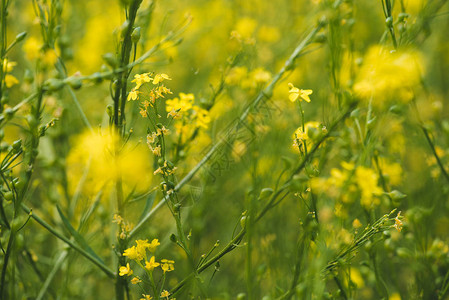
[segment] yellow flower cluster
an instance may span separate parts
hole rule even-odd
[[[148,259],[147,251],[151,253],[155,253],[156,249],[160,244],[158,239],[153,239],[150,243],[147,239],[145,240],[136,240],[136,245],[129,248],[124,251],[123,256],[125,256],[129,259],[134,261],[143,269],[151,273],[155,268],[160,267],[164,273],[169,272],[174,270],[174,260],[163,259],[159,262],[157,262],[155,256],[153,255]],[[119,276],[130,276],[133,274],[133,270],[130,267],[128,262],[127,265],[119,267]],[[131,281],[131,283],[136,284],[140,283],[141,279],[138,277],[134,277]]]
[[[301,151],[302,148],[305,142],[307,146],[312,145],[314,139],[315,139],[322,134],[326,134],[327,130],[325,126],[318,122],[315,121],[311,121],[304,124],[304,132],[302,126],[297,129],[294,133],[292,139],[293,137],[293,148],[297,151]]]
[[[225,78],[225,82],[229,85],[238,85],[245,89],[253,89],[259,87],[264,84],[271,80],[272,74],[264,69],[262,68],[257,68],[249,72],[246,67],[242,66],[238,66],[231,69]]]
[[[146,191],[153,177],[147,170],[151,168],[151,164],[148,158],[148,151],[143,143],[136,143],[130,140],[124,145],[113,131],[105,131],[107,130],[93,132],[88,130],[74,139],[67,159],[69,186],[71,192],[75,192],[79,188],[79,183],[83,182],[82,191],[89,195],[96,194],[100,189],[105,193],[109,188],[113,188],[113,183],[119,179],[123,182],[124,194],[133,191],[138,193]]]
[[[120,231],[119,237],[122,239],[126,239],[126,238],[133,227],[130,223],[126,222],[122,217],[116,214],[113,217],[113,223],[117,223],[121,230]]]
[[[195,96],[192,94],[179,93],[179,97],[172,98],[166,101],[166,110],[168,113],[167,117],[171,117],[174,119],[179,119],[182,121],[175,124],[177,134],[185,137],[187,135],[192,134],[198,128],[202,128],[207,129],[211,119],[209,115],[209,111],[198,106],[194,105]]]
[[[361,166],[355,166],[354,163],[342,162],[342,168],[333,168],[330,173],[330,177],[326,178],[312,178],[310,184],[313,190],[317,192],[321,192],[326,194],[330,197],[338,199],[335,208],[335,212],[338,216],[343,217],[346,215],[346,205],[353,203],[356,199],[360,199],[360,203],[364,208],[369,209],[380,204],[379,196],[383,193],[383,189],[378,184],[379,178],[376,171],[372,168]]]
[[[403,102],[407,102],[412,99],[415,87],[419,85],[423,66],[422,60],[418,53],[410,50],[402,49],[390,51],[379,46],[374,46],[368,50],[365,56],[354,85],[354,91],[356,95],[363,99],[372,99],[373,106],[381,108],[385,102],[391,100],[399,100]]]
[[[20,83],[19,82],[16,77],[12,76],[14,75],[9,74],[17,64],[16,62],[10,61],[6,58],[3,61],[3,72],[6,73],[5,77],[4,81],[5,80],[6,87],[9,88],[16,84]]]
[[[139,100],[141,94],[143,95],[144,101],[142,101],[140,109],[140,114],[144,117],[148,117],[148,110],[147,110],[150,105],[154,105],[157,99],[164,98],[166,94],[172,94],[172,92],[165,86],[161,83],[165,80],[172,80],[167,74],[157,74],[153,77],[150,77],[151,73],[143,73],[141,74],[136,74],[132,82],[136,84],[128,94],[127,99],[128,101],[135,100]],[[144,92],[139,89],[147,83],[152,83],[154,86],[150,89]]]

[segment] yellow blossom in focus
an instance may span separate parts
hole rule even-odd
[[[150,295],[142,294],[143,298],[140,298],[140,300],[151,300],[152,298]]]
[[[138,99],[138,93],[140,92],[135,89],[134,89],[130,91],[127,98],[127,101],[133,100],[133,101]]]
[[[153,78],[149,77],[149,73],[144,73],[142,74],[138,74],[134,75],[134,79],[130,82],[134,82],[136,85],[134,89],[132,90],[138,90],[143,84],[151,81],[152,79]],[[135,100],[134,98],[133,100]]]
[[[158,267],[160,264],[161,263],[155,262],[155,258],[156,257],[152,256],[149,261],[146,261],[145,266],[146,269],[151,272],[152,270],[153,272],[154,268]]]
[[[133,284],[137,284],[143,281],[138,277],[133,277],[135,278],[131,279],[131,283]]]
[[[170,295],[170,293],[166,290],[165,290],[161,293],[161,297],[166,297],[167,299]]]
[[[121,266],[119,269],[119,275],[122,276],[126,276],[124,275],[130,276],[134,273],[133,272],[130,268],[129,264],[128,262],[126,266]]]
[[[151,243],[149,244],[148,249],[148,250],[153,253],[157,250],[156,249],[160,244],[158,240],[159,239],[153,239]]]
[[[124,251],[123,256],[127,256],[128,258],[132,260],[136,260],[139,261],[143,259],[143,257],[139,251],[137,250],[136,246],[132,246]]]
[[[301,102],[301,99],[305,100],[307,102],[311,102],[311,99],[308,97],[314,92],[311,90],[306,90],[300,89],[296,87],[291,83],[288,83],[289,89],[289,97],[290,101],[294,102],[299,98]]]
[[[161,267],[164,272],[169,272],[174,270],[174,261],[172,260],[162,259],[161,262]]]
[[[155,85],[165,80],[172,80],[167,74],[163,74],[163,73],[161,74],[156,74],[153,80],[153,84]]]

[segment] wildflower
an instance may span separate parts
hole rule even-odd
[[[170,134],[170,130],[166,128],[164,127],[166,126],[162,126],[162,128],[157,128],[157,130],[156,135],[159,136],[163,134],[165,135],[169,135]]]
[[[129,259],[134,260],[139,260],[139,262],[143,258],[137,250],[136,246],[132,246],[124,251],[123,256],[127,256]]]
[[[161,262],[161,267],[164,272],[169,272],[174,270],[174,261],[172,260],[162,259]]]
[[[211,120],[208,111],[197,106],[194,106],[193,108],[195,112],[195,116],[196,124],[197,127],[201,127],[205,129],[207,129],[209,124]]]
[[[363,226],[362,225],[362,224],[359,219],[356,218],[353,222],[352,224],[353,228],[357,229]]]
[[[8,60],[6,57],[3,61],[3,72],[8,73],[12,71],[13,69],[17,64],[17,63],[12,61],[8,61]]]
[[[307,102],[311,102],[311,99],[308,97],[314,92],[311,90],[305,90],[299,89],[292,84],[293,83],[288,83],[289,89],[290,87],[289,93],[289,97],[290,101],[294,102],[299,98],[304,100]]]
[[[155,138],[157,137],[156,133],[151,133],[153,134],[148,134],[147,137],[147,142],[150,147],[150,143],[151,144],[155,142]]]
[[[146,100],[145,99],[142,103],[143,107],[146,109],[150,106],[150,102]]]
[[[130,276],[134,273],[133,272],[130,268],[129,264],[128,262],[125,268],[125,266],[121,266],[119,269],[119,275],[122,276],[126,276],[124,275]]]
[[[142,74],[137,74],[135,75],[133,80],[131,81],[136,83],[134,90],[138,90],[144,83],[149,82],[153,79],[150,76],[149,78],[149,73],[144,73]],[[135,100],[134,98],[133,100]]]
[[[375,46],[370,48],[363,59],[363,63],[354,84],[354,91],[357,96],[367,100],[373,98],[373,105],[377,107],[382,107],[383,103],[388,100],[398,100],[403,102],[407,102],[413,98],[413,88],[420,85],[422,64],[422,59],[418,53],[413,51],[407,50],[389,51],[379,46]]]
[[[179,93],[179,98],[177,97],[166,101],[166,110],[167,112],[176,111],[181,111],[186,112],[191,109],[192,109],[194,100],[195,99],[194,94],[191,94]]]
[[[358,185],[361,192],[361,204],[365,207],[369,208],[372,204],[377,205],[381,202],[376,198],[372,195],[378,195],[382,193],[382,189],[378,185],[378,177],[374,170],[370,168],[362,167],[364,166],[360,166],[356,168],[355,176],[356,174],[356,181]]]
[[[151,243],[149,244],[148,249],[150,252],[154,253],[156,249],[160,244],[158,240],[159,239],[153,239]]]
[[[146,269],[151,272],[155,269],[154,268],[158,267],[161,264],[157,262],[155,262],[155,258],[153,255],[150,259],[150,261],[146,261],[145,266]]]
[[[160,166],[158,169],[153,172],[153,175],[156,175],[160,173],[160,174],[164,174],[163,170],[162,170]]]
[[[260,84],[268,82],[271,78],[271,73],[267,71],[266,71],[262,68],[258,68],[254,70],[251,75],[252,75],[253,79],[256,83],[256,84]]]
[[[165,80],[171,80],[171,78],[166,74],[159,74],[155,75],[155,76],[153,80],[153,84],[155,85]]]
[[[148,115],[146,110],[142,108],[141,108],[139,112],[140,113],[142,117],[146,118]]]
[[[16,84],[20,83],[19,82],[16,77],[12,76],[14,75],[6,74],[5,77],[5,83],[7,88],[9,88]]]
[[[139,299],[142,300],[150,300],[153,298],[149,295],[142,294],[143,298]]]
[[[138,99],[138,95],[139,91],[136,90],[138,89],[132,89],[129,93],[127,99],[127,101],[133,100],[133,101]]]
[[[131,279],[131,283],[133,284],[137,284],[143,281],[138,277],[133,277],[135,278]]]
[[[395,218],[395,224],[392,226],[399,232],[401,232],[402,229],[403,223],[400,219],[401,215],[400,217],[401,211],[399,211],[397,216]]]
[[[171,110],[167,115],[167,118],[172,117],[174,119],[179,119],[181,117],[178,113],[179,110],[173,110],[175,109]]]
[[[148,240],[136,240],[136,245],[137,243],[136,250],[140,257],[146,257],[146,249],[151,246],[150,245],[148,242]]]
[[[150,147],[151,150],[155,156],[161,156],[161,147],[159,144],[157,147],[153,148]]]
[[[166,290],[165,290],[161,293],[161,297],[166,297],[167,299],[170,295],[170,293]]]

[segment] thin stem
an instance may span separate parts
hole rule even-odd
[[[31,218],[32,218],[38,223],[45,228],[56,237],[58,238],[67,244],[72,248],[77,251],[82,255],[92,262],[102,270],[108,277],[113,278],[115,277],[115,273],[111,270],[105,265],[101,262],[97,260],[94,256],[87,252],[57,231],[51,226],[33,212],[32,214],[30,209],[24,204],[22,204],[22,208],[26,213],[31,214]]]
[[[242,113],[233,129],[234,130],[239,130],[241,123],[245,121],[249,114],[262,102],[270,99],[276,84],[282,79],[286,72],[294,68],[294,64],[297,58],[301,55],[305,48],[313,39],[324,24],[321,21],[298,45],[287,60],[282,68],[273,78],[266,88],[260,92],[257,96],[247,107]],[[204,156],[200,162],[196,165],[190,171],[174,188],[174,192],[177,192],[194,177],[194,176],[209,160],[220,147],[225,144],[228,137],[225,137],[212,146],[208,153]],[[148,220],[154,215],[156,211],[160,209],[167,200],[165,196],[151,211],[146,214],[130,233],[130,238],[132,237],[140,231]]]

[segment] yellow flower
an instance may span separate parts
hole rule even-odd
[[[154,270],[154,268],[158,267],[161,264],[157,262],[155,262],[155,258],[153,255],[150,259],[150,261],[148,261],[145,263],[145,267],[149,272],[150,270],[150,272]]]
[[[136,83],[134,90],[138,90],[140,87],[142,85],[147,82],[149,82],[153,79],[150,77],[149,78],[149,73],[145,73],[141,74],[137,74],[135,75],[133,80],[131,81]],[[133,100],[135,100],[134,98]]]
[[[125,268],[125,266],[121,266],[119,269],[119,274],[120,276],[124,276],[126,275],[130,276],[134,273],[133,272],[130,268],[129,264],[128,262]]]
[[[382,194],[383,190],[378,186],[378,176],[374,170],[370,168],[368,168],[361,166],[357,166],[355,174],[357,184],[361,192],[361,203],[365,208],[369,208],[373,205],[380,205],[380,200],[373,195],[378,195]]]
[[[146,118],[148,115],[146,110],[142,108],[141,107],[139,112],[143,118]]]
[[[401,211],[399,211],[398,214],[395,219],[395,224],[392,226],[399,232],[401,232],[403,224],[403,223],[400,219],[401,215],[400,217]]]
[[[3,71],[6,73],[8,73],[12,71],[13,69],[17,64],[17,63],[12,61],[8,61],[8,60],[6,57],[3,61]]]
[[[167,114],[167,118],[172,117],[174,119],[179,119],[181,117],[178,113],[178,111],[177,111],[173,109],[174,110],[172,110]]]
[[[161,147],[159,144],[158,146],[154,148],[150,147],[151,150],[155,156],[161,156]]]
[[[418,52],[407,49],[400,49],[396,51],[390,51],[379,46],[373,46],[366,53],[354,84],[354,93],[360,98],[368,100],[372,98],[375,100],[371,103],[380,109],[387,100],[401,101],[405,103],[413,98],[413,91],[415,87],[420,85],[422,69],[423,69],[423,60]]]
[[[149,295],[142,294],[143,298],[139,299],[142,300],[150,300],[153,298]]]
[[[271,73],[267,71],[262,68],[258,68],[251,72],[251,74],[253,79],[256,83],[256,84],[260,84],[268,82],[270,79],[271,81]]]
[[[362,225],[362,224],[359,219],[356,218],[353,222],[352,224],[353,228],[357,229],[363,226]]]
[[[166,290],[165,290],[161,293],[161,297],[166,297],[167,299],[170,295],[170,293]]]
[[[162,259],[161,262],[161,267],[164,272],[169,272],[174,270],[174,261],[172,260]]]
[[[177,111],[175,112],[181,111],[180,114],[183,112],[187,112],[188,110],[192,109],[194,100],[195,99],[194,94],[191,94],[179,93],[179,98],[177,97],[173,99],[169,100],[166,101],[166,111],[168,112]]]
[[[165,80],[171,80],[171,78],[166,74],[157,74],[153,80],[153,84],[155,85]]]
[[[299,89],[292,84],[293,83],[288,83],[289,89],[290,87],[289,93],[289,97],[290,101],[294,102],[299,98],[304,100],[307,102],[311,102],[311,99],[308,97],[314,92],[311,90],[305,90]]]
[[[209,124],[211,120],[208,111],[197,106],[194,106],[193,108],[195,112],[195,116],[196,124],[197,127],[202,127],[205,129],[207,129]]]
[[[138,277],[134,277],[131,281],[132,284],[137,284],[143,281]]]
[[[150,252],[154,253],[156,249],[160,244],[158,240],[159,239],[153,239],[151,243],[149,244],[148,249]]]
[[[7,88],[9,88],[16,84],[20,83],[19,82],[16,77],[12,76],[14,75],[6,74],[5,77],[5,83]]]
[[[143,259],[143,258],[137,250],[136,246],[132,246],[124,251],[123,256],[127,256],[129,259],[133,260],[137,260],[139,261]]]
[[[127,99],[127,101],[133,100],[133,101],[138,99],[138,95],[139,91],[138,93],[137,89],[132,89],[129,93]]]

